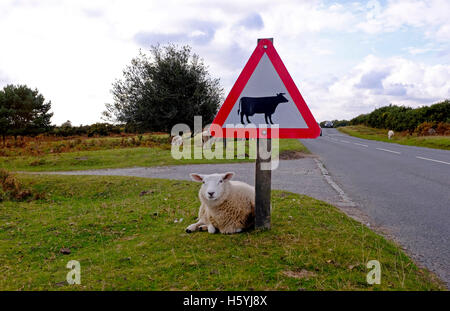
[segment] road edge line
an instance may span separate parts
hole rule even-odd
[[[392,153],[396,154],[400,154],[402,153],[398,151],[388,150],[390,149],[379,148],[375,148],[375,149],[383,151]]]
[[[429,158],[418,156],[416,156],[416,158],[424,160],[431,161],[439,163],[441,163],[445,164],[450,165],[450,163],[448,162],[443,161],[439,160],[437,160]]]
[[[356,207],[356,205],[335,182],[333,180],[330,175],[328,171],[324,166],[322,162],[319,159],[315,158],[314,161],[315,161],[323,176],[327,182],[339,195],[343,204],[341,205],[348,207]]]

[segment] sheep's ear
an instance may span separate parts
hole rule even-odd
[[[226,181],[233,179],[231,178],[236,174],[233,172],[228,172],[223,175],[223,180]]]
[[[190,174],[190,175],[192,179],[192,180],[200,182],[204,181],[203,180],[204,176],[199,174],[193,173]]]

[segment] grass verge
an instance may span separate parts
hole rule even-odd
[[[387,137],[388,130],[382,129],[378,129],[365,126],[361,125],[355,126],[338,127],[338,130],[346,134],[360,138],[365,139],[382,141],[392,143],[396,143],[404,145],[433,148],[438,149],[450,150],[450,136],[423,136],[407,135],[403,133],[395,133],[394,137],[390,141]]]
[[[199,204],[197,196],[199,185],[191,182],[124,177],[19,175],[20,182],[34,191],[46,194],[44,199],[21,202],[7,201],[0,203],[0,290],[300,290],[439,290],[444,288],[428,271],[419,268],[396,246],[328,204],[309,197],[275,190],[272,195],[273,212],[272,219],[273,229],[269,231],[255,231],[234,235],[209,234],[205,232],[188,234],[183,231],[196,217]],[[381,285],[370,285],[366,283],[367,261],[377,259],[381,264]],[[65,281],[69,270],[65,267],[69,260],[78,260],[81,265],[81,285],[68,285]],[[71,254],[61,254],[61,248],[68,248]]]
[[[114,168],[120,168],[138,166],[156,166],[167,165],[227,163],[230,162],[251,162],[255,159],[248,159],[248,155],[245,159],[214,159],[210,160],[206,159],[183,159],[177,160],[172,157],[170,148],[151,147],[137,147],[135,148],[129,148],[102,150],[74,152],[68,152],[56,154],[49,154],[38,156],[28,156],[0,157],[0,167],[14,171],[63,171]],[[305,153],[309,151],[296,139],[281,139],[279,145],[280,153],[291,151]],[[245,152],[248,153],[248,145]],[[236,149],[233,153],[237,154]]]

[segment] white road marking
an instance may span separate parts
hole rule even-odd
[[[445,164],[450,165],[450,163],[448,162],[437,160],[432,159],[418,156],[415,157],[417,158],[430,161],[441,163]]]
[[[397,154],[401,154],[401,152],[394,151],[386,149],[381,148],[377,148],[375,149],[380,150],[393,153]]]
[[[357,143],[353,143],[353,144],[365,147],[368,147],[368,145]]]
[[[356,205],[345,193],[333,180],[329,174],[329,173],[320,160],[316,159],[314,159],[321,172],[325,179],[332,188],[338,193],[340,197],[342,202],[337,205],[352,207],[355,207]]]
[[[416,156],[416,158],[424,160],[431,161],[444,164],[450,165],[450,162],[447,162],[439,160],[432,159],[424,157]],[[375,148],[378,150],[397,154],[401,154],[401,152],[391,150],[382,148]],[[332,187],[335,188],[336,191],[342,195],[342,190],[338,190],[337,187],[330,182],[329,182]],[[369,146],[364,144],[353,142],[353,144],[365,147],[367,147]],[[337,142],[338,140],[337,139],[330,137],[328,138],[331,140],[333,140]],[[341,142],[346,143],[350,143],[349,141],[341,140],[339,140]],[[327,174],[326,169],[325,172],[321,169],[325,177]],[[338,134],[329,134],[331,137],[331,135],[338,136],[342,136]],[[321,165],[318,166],[321,167]]]

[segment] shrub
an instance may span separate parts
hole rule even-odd
[[[429,130],[432,128],[438,134],[447,132],[447,125],[444,124],[450,124],[450,100],[445,100],[445,101],[428,106],[415,108],[392,105],[381,107],[368,114],[362,114],[350,120],[350,125],[357,125],[361,124],[375,128],[388,129],[396,131],[408,131],[410,134],[414,132],[420,135],[430,135],[433,131]],[[438,130],[437,126],[438,123],[443,123]]]
[[[436,131],[438,135],[450,135],[450,123],[445,122],[439,122],[436,127]]]
[[[349,121],[345,120],[335,120],[331,121],[333,122],[333,127],[335,127],[335,128],[349,125]]]
[[[16,177],[8,171],[0,168],[0,201],[7,200],[13,200],[22,201],[31,197],[32,195],[32,191],[28,189],[23,189],[22,185]]]
[[[436,123],[434,122],[424,122],[417,126],[417,127],[414,132],[418,135],[420,136],[424,136],[429,135],[431,129],[435,129],[433,128],[436,127]]]
[[[69,126],[65,126],[63,125],[58,127],[54,127],[50,133],[56,136],[68,137],[69,136],[82,136],[86,135],[90,137],[97,136],[107,136],[113,134],[119,134],[124,132],[124,130],[121,126],[108,123],[96,123],[91,125]]]

